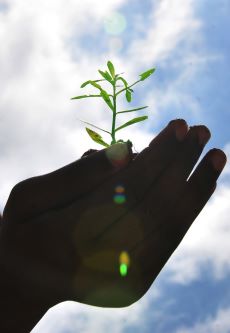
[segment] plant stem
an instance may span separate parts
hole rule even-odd
[[[113,110],[112,127],[111,134],[112,138],[111,145],[115,143],[116,143],[115,134],[116,117],[116,79],[115,77],[113,84]]]

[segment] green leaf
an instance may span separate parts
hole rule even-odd
[[[149,77],[151,75],[155,72],[155,68],[151,68],[153,69],[150,69],[146,71],[141,74],[140,75],[141,80],[140,78],[141,82],[142,81]]]
[[[120,80],[122,81],[126,89],[128,87],[128,83],[123,77],[119,77],[117,80],[117,81]]]
[[[102,89],[101,91],[101,95],[104,100],[106,103],[110,108],[111,109],[113,110],[114,108],[109,96],[106,91]]]
[[[83,88],[91,82],[91,80],[87,80],[89,81],[85,81],[84,83],[81,83],[83,84],[79,87]]]
[[[145,107],[133,108],[135,109],[126,110],[118,112],[116,113],[118,114],[123,113],[132,112],[144,109],[148,107],[149,106],[143,106]]]
[[[103,140],[101,136],[102,135],[100,135],[94,131],[86,127],[86,130],[88,134],[91,138],[91,139],[99,144],[103,145],[105,147],[110,147],[108,146],[110,145],[103,141]]]
[[[83,84],[79,87],[84,88],[86,85],[91,84],[91,82],[96,82],[105,81],[101,79],[97,80],[89,80],[83,83],[81,83]]]
[[[102,87],[94,81],[90,81],[89,83],[93,86],[101,91],[102,89]]]
[[[132,96],[132,94],[130,94],[134,91],[129,87],[128,88],[128,83],[123,77],[119,77],[117,80],[117,81],[120,80],[122,81],[125,87],[125,88],[120,91],[120,92],[125,91],[126,96],[126,100],[129,102],[131,102]]]
[[[115,129],[115,132],[126,127],[138,122],[143,121],[149,118],[147,117],[149,116],[140,116],[142,117],[138,117],[131,120],[127,122],[121,126]]]
[[[91,97],[88,95],[79,95],[81,96],[76,96],[71,98],[71,100],[77,99],[81,99]],[[99,96],[100,96],[100,95],[99,94]]]
[[[101,97],[101,95],[81,95],[79,96],[78,96],[71,98],[71,100],[78,99],[86,98],[93,97]]]
[[[107,64],[107,66],[111,75],[114,80],[115,77],[115,70],[114,66],[111,61],[108,61]]]
[[[126,92],[126,99],[130,104],[132,97],[131,92],[127,89]]]
[[[113,79],[112,78],[108,72],[106,71],[104,72],[100,70],[97,71],[102,75],[100,76],[105,77],[103,78],[112,84]]]
[[[82,120],[78,118],[77,117],[78,120],[86,124],[98,129],[109,134],[112,134],[110,132],[105,130],[90,123]]]

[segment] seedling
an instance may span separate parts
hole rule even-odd
[[[121,74],[116,74],[114,66],[112,62],[108,60],[107,64],[108,70],[103,71],[98,69],[99,74],[101,75],[102,79],[93,80],[89,80],[85,82],[81,85],[81,88],[91,85],[98,90],[98,94],[81,95],[71,98],[73,100],[77,99],[94,98],[102,98],[112,113],[112,122],[111,131],[108,131],[101,128],[85,121],[80,120],[88,125],[100,130],[110,135],[112,140],[110,144],[106,143],[103,139],[101,135],[86,126],[86,130],[92,140],[106,147],[107,147],[118,142],[124,142],[122,139],[116,140],[116,133],[120,130],[135,123],[137,123],[145,120],[149,117],[145,115],[137,117],[132,119],[120,126],[116,128],[116,123],[117,115],[120,114],[142,110],[149,106],[138,107],[131,109],[119,111],[117,109],[117,99],[120,94],[124,92],[127,102],[130,103],[132,99],[133,90],[132,87],[138,83],[146,79],[155,72],[155,68],[152,68],[146,71],[139,75],[140,77],[138,80],[131,84],[128,83]],[[102,88],[102,87],[98,82],[102,81],[107,81],[112,87],[112,92],[109,92]],[[118,83],[122,83],[121,87]],[[130,140],[128,140],[132,144]]]

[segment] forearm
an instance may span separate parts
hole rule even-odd
[[[43,316],[46,312],[41,311],[36,307],[31,307],[31,304],[26,304],[22,301],[18,300],[12,300],[7,297],[1,300],[0,309],[1,313],[0,326],[0,331],[6,333],[15,333],[13,332],[22,333],[29,333],[33,329]]]

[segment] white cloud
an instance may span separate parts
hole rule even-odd
[[[207,317],[204,321],[196,323],[191,327],[184,327],[179,329],[174,333],[229,333],[230,329],[230,308],[221,308],[223,309],[219,309],[215,316],[211,316]]]
[[[154,9],[150,15],[150,19],[151,25],[148,29],[144,38],[136,39],[132,44],[129,50],[129,56],[133,59],[131,60],[141,64],[150,64],[162,62],[172,55],[178,45],[182,41],[188,41],[188,44],[194,37],[194,33],[201,27],[201,22],[194,16],[196,0],[162,0]]]
[[[225,153],[227,157],[228,162],[227,163],[225,167],[224,177],[225,176],[229,176],[230,174],[230,143],[229,143],[225,145],[224,150]]]
[[[155,75],[161,75],[161,69],[166,70],[169,66],[169,73],[173,69],[175,73],[172,78],[163,81],[160,88],[156,85],[150,86],[150,81],[144,83],[147,93],[144,91],[144,104],[151,106],[148,112],[150,120],[146,129],[151,130],[153,127],[158,128],[159,120],[165,117],[164,111],[167,110],[167,119],[172,118],[186,118],[186,114],[192,115],[194,122],[201,122],[203,110],[199,100],[191,91],[191,87],[194,81],[206,67],[207,65],[222,59],[221,54],[213,54],[207,53],[202,32],[202,19],[197,17],[197,0],[163,0],[159,2],[152,1],[152,10],[149,11],[147,23],[143,22],[143,17],[140,13],[136,15],[137,22],[136,27],[137,31],[141,32],[141,36],[131,40],[125,56],[131,60],[125,66],[132,79],[135,80],[141,68],[146,69],[156,65],[157,70]],[[123,64],[121,58],[116,60],[121,69]],[[181,114],[177,111],[174,110],[181,110]]]
[[[203,111],[200,102],[192,92],[191,89],[193,83],[207,65],[221,59],[221,55],[207,53],[205,48],[204,37],[202,31],[203,23],[201,18],[197,16],[197,7],[198,1],[194,0],[163,0],[156,3],[152,2],[155,5],[149,13],[148,23],[150,22],[148,27],[143,22],[143,16],[141,26],[139,18],[138,22],[138,27],[142,36],[131,41],[130,46],[127,52],[127,56],[131,59],[129,71],[136,77],[136,71],[141,68],[145,69],[153,66],[157,68],[156,75],[157,80],[158,71],[161,76],[161,70],[166,71],[169,67],[169,74],[174,77],[159,82],[162,87],[155,86],[153,81],[153,87],[145,96],[146,104],[151,106],[151,115],[154,120],[154,124],[158,124],[160,119],[165,116],[163,111],[167,110],[167,118],[184,117],[192,115],[195,121],[200,122]],[[181,115],[179,112],[175,113],[175,110],[181,110]],[[175,72],[173,75],[172,70]]]

